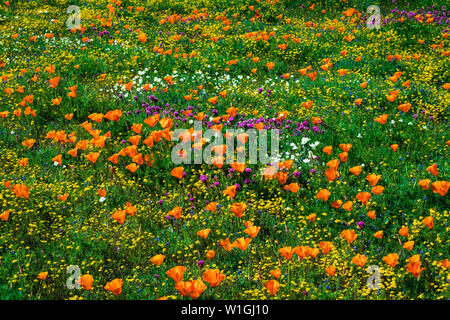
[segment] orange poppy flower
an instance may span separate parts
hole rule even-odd
[[[219,285],[221,282],[221,281],[225,279],[225,275],[220,272],[219,270],[213,269],[208,269],[203,272],[203,277],[202,277],[204,281],[208,282],[211,287],[215,287]]]
[[[328,181],[332,181],[336,180],[339,176],[339,172],[337,170],[329,168],[325,172],[325,176],[327,177]]]
[[[294,251],[291,246],[287,246],[279,249],[279,253],[285,258],[288,260],[290,260],[292,257],[294,253]]]
[[[298,183],[292,183],[287,185],[286,185],[282,188],[285,190],[287,190],[294,193],[299,192],[297,191],[301,188],[300,187]]]
[[[234,186],[230,186],[226,188],[223,192],[223,194],[230,196],[232,198],[234,198],[236,193],[236,185],[232,185]]]
[[[439,261],[439,263],[442,267],[446,269],[450,268],[450,261],[448,259],[444,259],[446,260]]]
[[[67,199],[69,195],[68,193],[67,193],[63,195],[59,195],[57,198],[62,201],[65,202]]]
[[[169,214],[167,215],[172,216],[177,219],[181,218],[181,207],[178,206],[178,207],[173,208],[172,210],[167,213]]]
[[[398,254],[395,253],[391,253],[381,259],[387,264],[392,267],[395,267],[398,263],[398,258],[399,258]]]
[[[356,195],[356,199],[360,201],[363,204],[367,204],[367,203],[371,197],[371,194],[368,192],[361,192]]]
[[[366,178],[366,179],[369,183],[371,186],[375,186],[378,182],[381,177],[381,175],[371,174],[369,174]]]
[[[343,238],[350,244],[357,238],[357,234],[356,234],[355,230],[347,230],[349,229],[342,231],[340,235]]]
[[[270,295],[275,296],[279,288],[279,282],[276,280],[270,280],[265,283],[265,287],[269,293]]]
[[[369,211],[367,214],[367,216],[373,220],[374,220],[376,216],[375,215],[375,211],[371,210],[373,211]]]
[[[361,267],[363,267],[366,263],[368,259],[365,255],[363,255],[357,254],[356,256],[352,258],[351,262]]]
[[[429,188],[429,187],[431,180],[429,179],[423,179],[421,180],[420,180],[418,184],[425,190],[428,190]]]
[[[410,103],[406,103],[404,104],[400,104],[398,107],[398,109],[405,113],[409,111],[411,107],[411,104]]]
[[[37,278],[41,280],[45,280],[48,274],[48,272],[46,271],[44,272],[42,272],[38,274]]]
[[[316,213],[315,215],[314,213],[309,215],[305,218],[312,222],[315,222],[316,218]]]
[[[409,263],[406,266],[407,270],[416,278],[418,278],[419,277],[421,273],[425,268],[421,268],[420,256],[418,255],[414,255],[408,259]]]
[[[434,218],[430,216],[427,217],[422,220],[422,223],[426,225],[429,229],[432,229],[433,227],[433,222]]]
[[[0,219],[4,221],[7,221],[8,220],[10,211],[8,210],[9,211],[4,211],[4,212],[0,214]]]
[[[173,169],[172,168],[171,175],[179,179],[182,179],[183,177],[184,171],[184,167],[177,167]]]
[[[409,251],[411,251],[413,249],[414,245],[414,241],[408,241],[403,244],[403,248]]]
[[[331,204],[332,207],[337,209],[341,207],[342,203],[342,201],[340,200],[335,200],[337,201],[333,201]]]
[[[384,190],[385,188],[382,186],[381,186],[377,185],[379,186],[374,186],[371,190],[372,193],[377,195],[381,194]]]
[[[384,125],[387,121],[389,115],[388,114],[384,114],[380,116],[375,118],[374,121]]]
[[[104,288],[105,289],[116,295],[120,295],[121,291],[122,293],[122,289],[123,281],[119,278],[117,278],[107,283]]]
[[[186,268],[187,267],[181,266],[176,266],[166,271],[166,274],[171,278],[177,283],[181,281],[182,281]]]
[[[118,211],[117,211],[110,217],[115,220],[120,224],[123,224],[125,220],[126,216],[126,210],[120,210]]]
[[[261,228],[262,227],[256,226],[249,226],[243,231],[246,233],[252,238],[255,238],[258,234]]]
[[[383,230],[380,230],[373,234],[373,236],[379,239],[382,239],[383,235]]]
[[[336,272],[336,268],[333,266],[328,266],[325,270],[328,275],[332,277],[334,276]]]
[[[16,185],[12,185],[12,191],[15,193],[16,197],[19,197],[27,199],[29,198],[29,188],[24,184],[14,184]]]
[[[347,161],[348,153],[346,152],[341,152],[343,153],[339,153],[339,155],[338,155],[342,162],[346,162]]]
[[[446,195],[448,191],[450,186],[450,182],[446,181],[436,181],[431,184],[431,188],[433,192],[434,193],[438,193],[442,196],[444,196]]]
[[[327,146],[323,148],[322,151],[327,154],[330,155],[331,155],[333,147],[331,146]]]
[[[328,199],[331,193],[326,189],[321,189],[316,196],[317,199],[325,201],[325,202],[329,200]]]
[[[156,265],[159,266],[162,264],[165,258],[165,255],[159,254],[158,254],[154,256],[150,259],[150,263],[151,262]]]
[[[230,251],[232,250],[232,246],[230,242],[229,238],[227,238],[224,240],[219,241],[219,243],[226,251]]]
[[[211,230],[212,229],[207,228],[209,229],[204,229],[197,232],[196,234],[204,239],[206,239],[208,236]]]
[[[90,153],[85,156],[87,160],[88,160],[93,164],[95,164],[97,161],[99,157],[100,153],[98,152],[92,152],[94,153]]]
[[[93,276],[89,274],[85,274],[80,277],[80,284],[84,289],[88,291],[91,290],[94,280]]]
[[[218,203],[216,202],[210,202],[205,208],[205,209],[210,211],[212,212],[216,212],[217,206]]]
[[[432,164],[434,165],[429,166],[426,170],[432,174],[432,175],[437,176],[438,174],[438,169],[436,164]]]
[[[248,248],[248,246],[252,239],[250,238],[246,238],[242,237],[237,239],[232,243],[232,247],[235,247],[240,249],[244,251]]]
[[[327,241],[321,241],[319,244],[319,245],[321,248],[324,254],[326,255],[332,250],[333,246],[333,244],[331,242]]]
[[[277,279],[279,279],[281,275],[281,271],[280,269],[276,269],[272,271],[271,270],[271,275],[275,277]]]
[[[213,250],[208,250],[206,256],[209,260],[212,260],[215,256],[215,251]]]
[[[400,235],[404,237],[408,237],[409,235],[409,229],[406,225],[405,227],[400,228],[399,233],[398,231],[399,235]]]
[[[346,210],[347,211],[351,212],[353,209],[353,203],[352,201],[348,201],[342,205],[342,208]]]

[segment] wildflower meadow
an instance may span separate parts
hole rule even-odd
[[[450,4],[446,1],[344,0],[0,0],[0,300],[394,300],[449,300],[450,132]]]

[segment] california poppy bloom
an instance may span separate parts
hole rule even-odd
[[[208,250],[206,254],[206,257],[210,260],[212,260],[215,256],[215,251],[213,250]]]
[[[225,275],[220,272],[219,270],[213,269],[208,269],[203,272],[203,280],[207,282],[208,282],[211,287],[215,287],[219,285],[221,281],[225,278]]]
[[[275,296],[279,288],[279,282],[276,280],[270,280],[265,283],[265,287],[269,293],[270,295]]]
[[[279,249],[279,253],[285,258],[288,260],[290,260],[292,257],[294,253],[294,251],[291,246],[287,246]]]
[[[191,283],[191,291],[189,294],[189,296],[193,299],[197,299],[201,294],[207,287],[201,280],[192,280]]]
[[[126,210],[120,210],[118,211],[117,211],[110,217],[115,220],[120,224],[123,224],[125,220],[126,216]]]
[[[357,234],[356,234],[355,230],[347,230],[349,229],[342,231],[340,235],[343,238],[350,244],[357,238]]]
[[[373,236],[379,239],[382,239],[383,235],[383,231],[381,230],[379,231],[376,232],[376,234],[375,232]]]
[[[212,212],[216,212],[217,204],[219,203],[215,202],[210,202],[205,208],[205,209],[210,211]]]
[[[336,272],[336,268],[333,266],[328,266],[325,270],[328,275],[332,277],[334,276]]]
[[[234,186],[230,186],[226,188],[223,192],[223,194],[230,196],[232,198],[234,198],[236,193],[236,187],[237,189],[236,185],[232,185]]]
[[[414,241],[408,241],[403,244],[403,248],[409,251],[411,251],[413,249],[414,245]]]
[[[332,207],[336,209],[340,208],[342,204],[342,201],[340,200],[335,200],[337,201],[333,201],[331,204]]]
[[[192,291],[192,282],[190,281],[180,281],[175,283],[175,288],[182,296],[186,296],[190,294]]]
[[[206,239],[208,236],[211,230],[212,229],[205,229],[198,231],[196,234],[204,239]]]
[[[219,243],[226,251],[230,251],[232,250],[232,246],[230,242],[229,238],[226,238],[226,239],[219,241]]]
[[[279,279],[281,275],[281,271],[280,269],[276,269],[272,271],[271,270],[271,275],[275,277],[277,279]]]
[[[177,283],[181,281],[182,281],[186,267],[182,266],[177,266],[167,270],[166,274],[171,278]]]
[[[247,206],[245,203],[233,203],[230,210],[239,218],[241,218],[243,214],[244,211],[246,210]]]
[[[327,200],[328,202],[328,199],[331,193],[326,189],[321,189],[317,195],[316,194],[316,198],[322,200],[326,202]]]
[[[179,207],[176,207],[170,211],[169,211],[168,215],[171,216],[172,216],[177,219],[181,218],[181,207],[177,206]]]
[[[384,125],[387,121],[389,115],[388,114],[384,114],[380,116],[375,118],[374,121]]]
[[[375,215],[375,211],[372,210],[368,212],[367,215],[367,216],[373,220],[374,220],[376,216]]]
[[[249,226],[243,231],[246,233],[252,238],[255,238],[258,234],[261,228],[261,227],[251,225],[253,226]]]
[[[232,243],[232,247],[235,247],[240,249],[244,251],[247,249],[249,244],[252,240],[251,238],[246,238],[242,237],[237,239]]]
[[[345,202],[342,206],[342,208],[349,212],[353,210],[353,203],[352,201],[349,201]]]
[[[372,187],[371,192],[374,194],[379,195],[383,192],[385,188],[382,186],[379,185]]]
[[[151,262],[156,265],[159,266],[163,263],[165,256],[161,254],[158,254],[154,256],[150,259],[150,263]]]
[[[416,278],[418,278],[419,277],[421,273],[425,268],[421,268],[420,256],[418,255],[414,255],[408,259],[409,263],[406,266],[407,270]]]
[[[354,257],[353,257],[351,261],[355,264],[361,267],[363,267],[366,263],[368,259],[365,255],[362,255],[358,254]]]
[[[179,179],[182,179],[183,177],[184,171],[184,167],[177,167],[173,169],[172,168],[171,175]]]
[[[437,193],[441,195],[442,197],[446,195],[450,187],[450,182],[446,181],[436,181],[431,184],[431,188],[433,192],[433,193]]]
[[[88,291],[91,290],[94,280],[93,276],[89,274],[85,274],[80,277],[80,284],[84,289]]]
[[[429,229],[432,229],[433,227],[433,222],[434,218],[430,216],[427,217],[422,220],[422,223],[426,225]]]
[[[432,174],[432,175],[437,176],[438,174],[438,169],[436,164],[432,164],[434,165],[429,166],[426,170]]]
[[[8,210],[0,214],[0,219],[4,221],[7,221],[8,220],[10,211]]]
[[[331,155],[332,151],[333,146],[332,148],[332,146],[327,146],[323,148],[322,151],[327,154],[330,155]]]
[[[314,213],[309,215],[305,218],[312,222],[315,222],[317,215],[316,217],[316,213],[315,215]]]
[[[418,184],[420,184],[418,185],[424,189],[424,190],[428,190],[429,188],[429,184],[430,186],[431,180],[429,179],[423,179],[421,180],[420,180]]]
[[[395,253],[391,253],[381,259],[387,264],[392,267],[395,267],[398,263],[398,258],[399,258],[398,254]]]
[[[14,184],[16,185],[12,185],[12,191],[15,193],[16,197],[19,197],[27,199],[29,198],[29,188],[24,184]]]
[[[406,225],[405,227],[400,228],[399,233],[398,231],[399,235],[400,235],[404,237],[408,237],[409,235],[409,229]]]
[[[356,199],[360,201],[363,204],[367,204],[367,203],[369,200],[371,196],[372,195],[368,192],[361,192],[356,195]]]
[[[90,153],[85,156],[87,160],[88,160],[93,164],[95,164],[97,161],[99,157],[100,153],[98,152],[93,152],[91,153]]]
[[[122,279],[118,278],[117,278],[107,283],[104,288],[105,289],[116,295],[120,295],[120,294],[122,291],[122,287],[123,283]]]
[[[37,278],[41,280],[45,280],[48,274],[48,272],[46,271],[44,272],[42,272],[38,274]]]
[[[371,174],[369,174],[366,178],[366,179],[369,183],[371,186],[375,186],[378,182],[381,177],[381,175]]]
[[[333,244],[331,242],[327,241],[321,241],[319,244],[319,245],[321,248],[324,254],[326,255],[332,250],[333,246]]]

